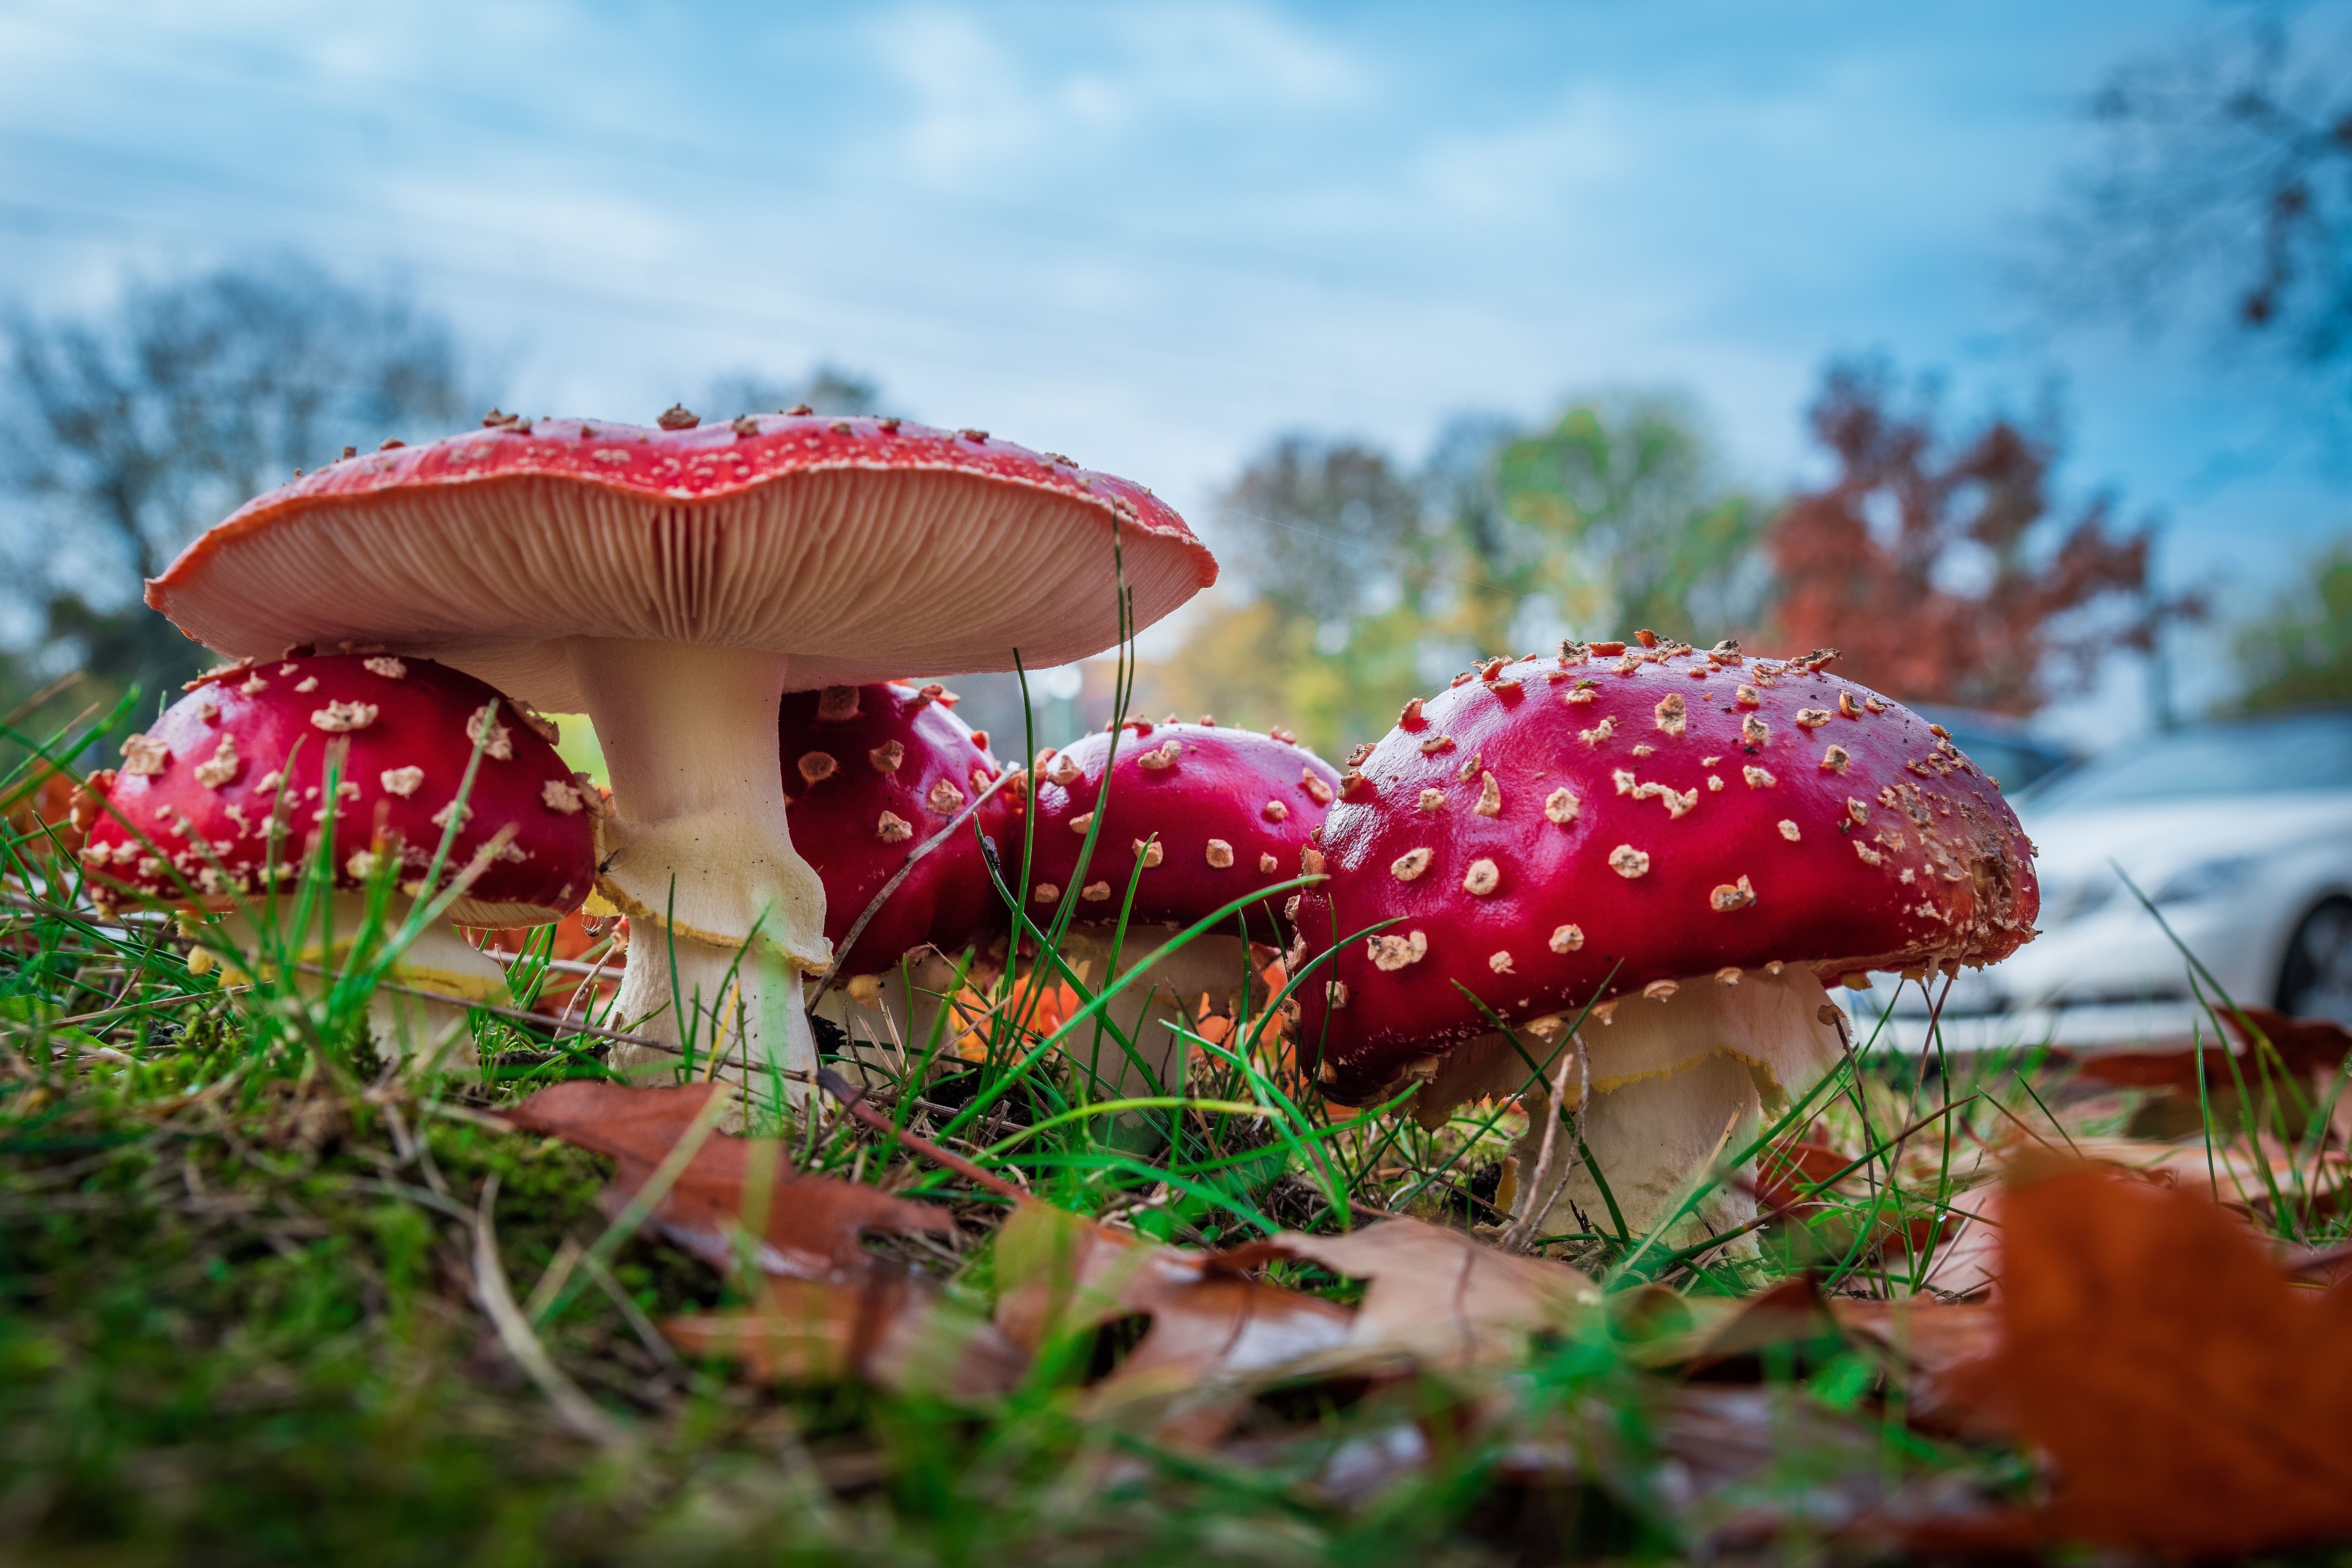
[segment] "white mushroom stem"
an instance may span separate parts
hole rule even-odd
[[[1237,936],[1205,932],[1152,965],[1107,1005],[1104,1013],[1136,1048],[1133,1060],[1106,1031],[1097,1055],[1093,1030],[1081,1028],[1066,1046],[1074,1058],[1098,1076],[1105,1094],[1137,1095],[1172,1091],[1181,1039],[1174,1027],[1197,1026],[1202,994],[1216,1007],[1230,1006],[1253,970],[1253,960],[1245,943]],[[1090,990],[1127,973],[1182,930],[1179,926],[1129,925],[1120,947],[1120,968],[1115,973],[1108,969],[1111,931],[1108,927],[1073,927],[1061,949],[1066,963],[1103,977]],[[1263,984],[1251,977],[1253,1005],[1262,1007],[1267,997]]]
[[[509,996],[503,968],[471,944],[444,919],[428,921],[398,953],[367,1007],[371,1039],[385,1060],[407,1060],[415,1070],[471,1068],[478,1061],[466,1026],[468,1002],[505,1003]],[[241,954],[246,972],[236,979],[291,968],[299,994],[316,1001],[347,961],[367,918],[368,895],[347,891],[314,906],[306,928],[295,930],[296,899],[281,893],[257,923],[245,911],[231,912],[221,921],[221,935]],[[413,906],[394,896],[382,916],[381,934],[388,941],[406,923]]]
[[[1835,1018],[1824,1019],[1827,994],[1811,972],[1790,967],[1777,976],[1751,970],[1732,985],[1705,977],[1684,982],[1664,1000],[1631,995],[1615,1006],[1607,1024],[1588,1018],[1583,1030],[1592,1081],[1583,1125],[1591,1163],[1579,1163],[1534,1226],[1535,1235],[1613,1231],[1614,1223],[1591,1168],[1596,1163],[1630,1235],[1637,1237],[1669,1220],[1716,1161],[1727,1160],[1755,1140],[1767,1110],[1776,1115],[1838,1064],[1844,1041]],[[1755,1199],[1727,1177],[1718,1181],[1661,1240],[1682,1247],[1744,1223],[1756,1214]],[[1531,1126],[1519,1149],[1521,1169],[1531,1169],[1550,1105],[1540,1086],[1528,1096]],[[1522,1193],[1522,1207],[1549,1195]]]
[[[823,883],[792,846],[777,763],[777,718],[789,663],[783,655],[697,644],[575,637],[566,647],[609,769],[617,816],[601,825],[601,889],[631,918],[633,935],[615,1007],[621,1027],[670,1042],[694,1037],[698,1058],[722,1048],[756,1085],[780,1068],[792,1100],[804,1097],[817,1058],[802,1004],[801,972],[827,964]],[[676,1059],[643,1047],[619,1046],[613,1054],[615,1066],[667,1067]]]
[[[952,1058],[963,1026],[948,1005],[957,975],[954,963],[928,948],[886,973],[856,976],[839,983],[819,998],[813,1010],[848,1034],[854,1057],[875,1070],[866,1073],[869,1082],[899,1081],[919,1066],[936,1026],[941,1035],[935,1059]],[[986,976],[967,975],[967,984],[983,985]]]
[[[1843,1056],[1843,1017],[1811,971],[1789,967],[1778,974],[1748,970],[1733,984],[1705,976],[1683,982],[1664,999],[1626,995],[1603,1017],[1589,1015],[1581,1030],[1591,1080],[1584,1111],[1585,1142],[1632,1237],[1667,1220],[1718,1158],[1727,1160],[1754,1141],[1765,1117],[1812,1088]],[[1413,1109],[1425,1126],[1441,1126],[1455,1107],[1479,1097],[1523,1094],[1530,1125],[1517,1150],[1522,1173],[1535,1169],[1549,1106],[1547,1087],[1532,1079],[1528,1059],[1549,1065],[1554,1050],[1575,1050],[1563,1030],[1572,1015],[1524,1026],[1517,1040],[1487,1035],[1413,1065],[1423,1083]],[[1520,1189],[1518,1210],[1550,1197],[1548,1209],[1533,1225],[1533,1236],[1612,1231],[1614,1224],[1589,1163],[1579,1161],[1553,1196]],[[1683,1246],[1752,1219],[1756,1203],[1727,1173],[1662,1240]]]

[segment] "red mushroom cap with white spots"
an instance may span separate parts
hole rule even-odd
[[[382,854],[397,854],[401,890],[416,898],[453,811],[464,813],[444,869],[443,888],[503,830],[511,834],[450,910],[455,921],[488,927],[551,923],[583,900],[594,879],[595,792],[566,766],[533,723],[545,723],[477,679],[428,660],[379,654],[267,659],[203,677],[146,733],[130,738],[81,856],[99,897],[144,896],[218,908],[260,896],[272,880],[289,888],[331,818],[337,889],[364,888]],[[462,807],[456,797],[480,741],[481,759]],[[333,753],[340,804],[322,799]],[[282,812],[283,834],[272,850],[272,815]]]
[[[825,936],[838,951],[851,926],[912,852],[950,823],[1003,772],[986,738],[950,710],[954,696],[937,685],[877,684],[792,694],[782,701],[779,730],[782,782],[795,842],[824,881],[826,901]],[[845,976],[883,973],[926,943],[953,954],[985,931],[1010,928],[970,824],[924,858],[881,907],[841,963]],[[1001,787],[973,817],[1000,851],[1018,836],[1018,782]]]
[[[1223,725],[1130,721],[1120,733],[1102,825],[1090,862],[1081,878],[1076,863],[1094,815],[1113,737],[1098,731],[1041,759],[1033,779],[1036,817],[1027,908],[1041,925],[1063,899],[1077,898],[1081,921],[1116,921],[1139,858],[1145,863],[1132,910],[1135,921],[1190,924],[1254,889],[1296,878],[1337,792],[1339,772],[1312,752],[1289,741]],[[1278,929],[1271,904],[1247,910],[1253,931],[1265,941]],[[1018,843],[1005,855],[1008,879],[1017,871]]]
[[[1464,989],[1513,1024],[1699,976],[1782,963],[1813,968],[1827,981],[1866,970],[1994,962],[2031,938],[2040,901],[2027,838],[1993,782],[1923,718],[1810,661],[1744,660],[1736,650],[1569,645],[1563,656],[1483,665],[1479,676],[1409,707],[1403,719],[1352,771],[1326,825],[1322,852],[1330,880],[1304,893],[1296,918],[1300,959],[1386,920],[1396,923],[1349,942],[1303,990],[1302,1040],[1323,1040],[1327,1089],[1351,1103],[1388,1087],[1409,1061],[1492,1027]]]
[[[574,637],[713,645],[791,655],[794,688],[883,681],[906,669],[1010,670],[1015,647],[1032,668],[1092,655],[1120,637],[1117,596],[1105,584],[1116,526],[1137,626],[1148,626],[1216,579],[1215,561],[1174,511],[1141,486],[988,436],[884,418],[762,416],[686,429],[648,428],[601,420],[515,420],[433,443],[348,458],[255,499],[193,542],[148,589],[147,601],[193,637],[232,657],[251,657],[293,643],[379,642],[435,655],[551,712],[593,710],[566,645]]]

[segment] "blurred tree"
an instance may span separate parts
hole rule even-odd
[[[79,667],[107,685],[174,683],[205,661],[205,654],[140,602],[141,588],[185,542],[248,498],[352,447],[443,432],[470,407],[449,330],[395,294],[359,290],[303,262],[284,260],[128,290],[117,306],[95,318],[37,321],[21,313],[5,322],[6,359],[0,379],[0,479],[19,500],[7,520],[16,613],[29,650],[16,676],[21,683]]]
[[[2171,52],[2128,61],[2113,71],[2088,104],[2104,145],[2098,163],[2074,182],[2056,216],[2048,286],[2062,304],[2088,312],[2123,308],[2144,315],[2181,289],[2227,300],[2229,320],[2246,334],[2280,342],[2314,364],[2341,362],[2352,341],[2352,39],[2321,33],[2322,21],[2249,7],[2210,23]]]
[[[1493,416],[1464,416],[1447,424],[1417,475],[1366,445],[1285,437],[1253,461],[1220,501],[1214,532],[1251,599],[1212,611],[1175,658],[1146,672],[1142,700],[1254,725],[1286,723],[1328,754],[1386,732],[1405,700],[1428,691],[1477,657],[1643,625],[1683,637],[1704,616],[1722,632],[1752,624],[1764,577],[1754,558],[1762,509],[1722,484],[1706,442],[1685,407],[1664,397],[1626,397],[1580,403],[1541,435]]]
[[[2317,554],[2309,563],[2305,581],[2281,594],[2269,615],[2240,630],[2235,649],[2244,681],[2243,707],[2259,710],[2308,702],[2352,700],[2352,539],[2344,539]]]
[[[821,362],[803,378],[778,381],[755,371],[742,370],[718,378],[706,388],[702,401],[693,406],[708,420],[730,418],[744,414],[787,410],[805,404],[817,415],[846,416],[873,414],[878,410],[881,388],[875,379]]]
[[[2022,716],[2061,690],[2079,688],[2114,648],[2148,649],[2162,623],[2202,612],[2196,599],[2159,600],[2147,590],[2150,528],[2112,533],[2113,498],[2096,496],[2064,521],[2053,517],[2048,480],[2063,447],[2053,416],[2028,426],[1997,416],[1954,443],[1942,439],[1932,387],[1901,408],[1890,369],[1880,362],[1832,364],[1808,418],[1840,469],[1825,487],[1795,497],[1771,524],[1768,542],[1778,577],[1774,631],[1788,648],[1839,647],[1846,674],[1904,699],[1966,704]]]
[[[1503,445],[1496,455],[1500,507],[1482,527],[1458,526],[1483,569],[1465,595],[1464,632],[1480,649],[1505,650],[1529,596],[1540,595],[1556,609],[1565,634],[1596,637],[1649,627],[1665,636],[1710,642],[1752,625],[1764,584],[1753,553],[1766,514],[1755,500],[1727,487],[1694,413],[1679,400],[1644,395],[1578,404],[1545,433]]]
[[[1217,503],[1216,526],[1221,536],[1249,541],[1236,569],[1255,594],[1276,599],[1317,625],[1335,628],[1324,640],[1333,641],[1378,598],[1414,595],[1423,584],[1427,567],[1420,489],[1384,454],[1355,442],[1320,443],[1297,435],[1282,437],[1248,467]]]
[[[1212,530],[1250,598],[1213,607],[1176,657],[1146,671],[1138,702],[1148,709],[1168,706],[1191,717],[1205,711],[1256,729],[1286,724],[1319,751],[1341,749],[1355,738],[1385,731],[1396,710],[1421,687],[1415,666],[1425,598],[1435,569],[1419,486],[1383,454],[1357,442],[1322,442],[1296,434],[1280,438],[1247,467],[1218,501]]]

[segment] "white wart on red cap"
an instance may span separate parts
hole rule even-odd
[[[1176,514],[1140,487],[987,437],[886,419],[763,416],[698,429],[686,415],[656,430],[599,421],[506,419],[475,435],[345,460],[253,501],[201,538],[149,586],[148,602],[208,647],[248,656],[293,641],[366,640],[437,655],[550,711],[586,710],[605,750],[619,817],[607,826],[604,890],[638,925],[618,1006],[676,1037],[668,954],[678,953],[678,988],[719,1025],[757,1037],[772,1010],[752,994],[767,964],[736,955],[755,931],[787,972],[826,963],[822,884],[792,846],[774,771],[778,701],[785,689],[871,683],[909,668],[983,670],[1065,661],[1100,650],[1118,636],[1113,542],[1118,539],[1138,625],[1149,625],[1214,579],[1213,561]],[[793,1067],[814,1062],[794,976],[782,1021]],[[725,1000],[730,972],[744,1005]]]

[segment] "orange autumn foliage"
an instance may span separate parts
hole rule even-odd
[[[1883,364],[1833,365],[1808,416],[1816,437],[1839,464],[1830,483],[1795,497],[1769,528],[1767,542],[1776,574],[1775,640],[1792,648],[1838,648],[1850,677],[1906,700],[1964,704],[2022,716],[2086,679],[2113,648],[2147,649],[2159,622],[2202,614],[2193,597],[2150,604],[2145,597],[2152,530],[2112,531],[2113,499],[2096,496],[2066,520],[2054,519],[2050,486],[2061,446],[2049,420],[2032,426],[1995,417],[1956,443],[1945,440],[1931,400],[1898,408],[1892,375]]]
[[[2238,1555],[2352,1538],[2352,1288],[2310,1289],[2292,1283],[2238,1220],[2200,1195],[2094,1167],[2064,1165],[2030,1176],[2010,1190],[2003,1210],[2001,1342],[1981,1384],[1988,1408],[2051,1458],[2055,1475],[2042,1525],[2051,1537],[2187,1556]]]

